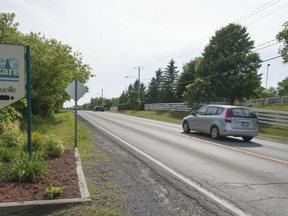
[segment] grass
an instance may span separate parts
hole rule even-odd
[[[253,109],[258,110],[268,110],[279,111],[283,111],[288,112],[288,106],[286,105],[270,105],[268,106],[256,107],[252,107]]]
[[[190,114],[190,112],[178,111],[144,111],[127,110],[123,111],[118,111],[118,113],[126,114],[127,115],[131,115],[139,117],[148,118],[156,120],[159,120],[174,123],[181,123],[183,118],[188,115]]]
[[[112,160],[110,156],[91,142],[95,142],[96,136],[92,137],[91,132],[78,120],[78,147],[82,163],[83,169],[92,172],[91,176],[86,176],[86,179],[92,201],[91,203],[86,203],[70,206],[62,210],[51,213],[51,215],[57,216],[72,215],[93,215],[97,216],[100,215],[119,216],[124,215],[125,203],[126,199],[122,194],[117,183],[110,180],[104,181],[100,178],[106,175],[110,177],[115,170],[113,166],[109,164]],[[72,112],[68,111],[63,111],[56,114],[53,118],[44,120],[34,117],[32,121],[32,132],[38,132],[44,135],[51,135],[56,136],[63,141],[65,148],[72,149],[74,146],[74,116]],[[104,168],[102,168],[101,164],[105,164]],[[112,168],[107,168],[108,165]]]

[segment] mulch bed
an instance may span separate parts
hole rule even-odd
[[[66,149],[62,155],[59,158],[51,159],[47,161],[49,169],[48,177],[39,181],[35,183],[12,183],[0,182],[0,203],[9,202],[36,201],[34,200],[47,200],[48,198],[44,196],[44,191],[51,183],[55,186],[65,187],[63,193],[57,199],[77,198],[81,197],[78,184],[78,178],[76,170],[76,160],[74,150]]]

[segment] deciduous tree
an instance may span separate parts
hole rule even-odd
[[[261,61],[258,53],[253,52],[254,45],[254,41],[250,38],[246,28],[238,24],[229,24],[229,25],[218,30],[212,38],[207,46],[205,47],[203,55],[202,64],[199,73],[200,77],[206,82],[206,80],[210,82],[210,87],[217,98],[227,98],[232,105],[236,99],[241,100],[244,98],[249,98],[254,95],[256,90],[260,87],[261,76],[257,74],[257,70],[260,66]]]

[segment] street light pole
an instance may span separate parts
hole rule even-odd
[[[266,90],[267,88],[268,80],[268,76],[269,68],[270,64],[267,64],[267,68],[266,81]]]

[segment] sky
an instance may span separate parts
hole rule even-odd
[[[237,23],[246,27],[251,39],[255,41],[255,46],[262,60],[267,60],[279,56],[278,50],[283,44],[276,42],[275,37],[283,28],[283,24],[288,21],[288,0],[204,0],[198,1],[186,0],[45,0],[0,0],[2,12],[16,13],[15,21],[19,23],[18,30],[23,33],[40,32],[48,38],[53,38],[72,47],[74,52],[80,52],[83,57],[83,63],[91,65],[93,77],[85,84],[90,90],[78,101],[79,105],[90,102],[90,98],[101,97],[103,92],[104,98],[112,98],[119,97],[123,91],[138,78],[138,67],[140,67],[140,79],[147,87],[158,68],[165,69],[171,59],[175,61],[180,73],[184,64],[201,55],[205,47],[215,32],[230,23]],[[258,74],[262,74],[262,87],[268,87],[277,87],[277,83],[288,77],[288,64],[284,65],[281,57],[261,63],[262,67],[258,70]],[[74,101],[65,102],[64,106],[73,106]]]

